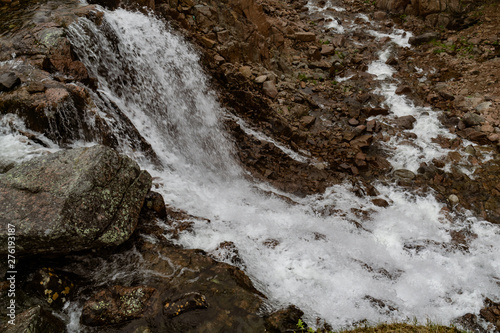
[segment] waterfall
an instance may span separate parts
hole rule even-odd
[[[219,105],[199,64],[199,57],[190,45],[154,16],[119,10],[113,11],[104,10],[104,22],[99,26],[84,18],[69,27],[68,34],[78,55],[92,75],[98,79],[99,90],[93,96],[97,109],[109,126],[120,132],[119,118],[98,109],[114,103],[118,108],[107,112],[118,112],[127,117],[154,151],[159,161],[151,160],[126,137],[119,139],[119,149],[134,158],[154,176],[160,191],[168,204],[211,221],[195,221],[194,232],[182,234],[178,243],[189,248],[200,248],[213,253],[221,242],[232,241],[238,249],[246,271],[257,287],[268,296],[271,308],[293,303],[303,310],[312,324],[318,316],[337,328],[366,319],[373,322],[412,319],[424,320],[429,319],[446,324],[467,312],[478,313],[485,296],[500,298],[500,228],[470,215],[447,214],[432,194],[424,196],[411,193],[394,185],[375,184],[380,196],[391,204],[386,208],[375,206],[369,198],[355,196],[351,185],[337,185],[327,189],[323,194],[300,198],[285,194],[297,204],[289,204],[273,193],[284,195],[266,184],[248,180],[235,157],[233,145],[221,124],[226,111]],[[466,249],[454,245],[450,233],[464,231],[477,235]]]

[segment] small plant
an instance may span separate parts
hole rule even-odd
[[[299,75],[298,73],[298,78],[300,81],[304,81],[304,82],[308,81],[308,79],[307,75],[306,75],[302,73],[300,73]]]

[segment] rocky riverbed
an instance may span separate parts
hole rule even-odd
[[[39,332],[83,331],[90,332],[155,332],[284,331],[294,328],[304,312],[293,306],[280,311],[245,273],[247,266],[238,246],[230,240],[220,242],[212,252],[182,248],[177,241],[182,235],[199,232],[194,225],[210,225],[210,219],[181,210],[154,190],[170,185],[142,170],[135,162],[112,149],[149,160],[155,171],[166,165],[145,132],[100,83],[99,77],[109,75],[113,81],[124,80],[103,66],[91,69],[75,41],[74,24],[82,18],[109,34],[117,55],[122,47],[100,5],[112,9],[120,7],[154,13],[194,45],[219,101],[227,111],[222,120],[246,178],[274,187],[257,190],[264,196],[279,197],[293,207],[312,195],[321,195],[334,185],[349,184],[354,195],[374,206],[351,210],[354,232],[364,232],[376,210],[396,205],[377,185],[394,186],[423,196],[432,194],[442,206],[443,224],[453,224],[464,211],[497,226],[500,222],[500,45],[500,4],[496,1],[308,1],[241,0],[215,1],[171,0],[167,1],[101,1],[88,5],[70,1],[7,1],[1,3],[0,38],[0,142],[17,143],[0,159],[0,240],[0,252],[6,255],[7,223],[16,224],[18,274],[16,297],[18,327],[4,326],[9,332],[21,332],[25,322],[38,327]],[[466,254],[480,235],[469,225],[447,229],[448,243],[429,240],[405,244],[405,251],[417,253],[434,247]],[[456,317],[455,322],[472,331],[500,330],[498,306],[494,295],[485,295],[482,310]],[[402,274],[361,263],[365,270],[391,280]],[[367,295],[366,301],[382,311],[397,312],[389,302]],[[316,209],[317,216],[342,216],[337,206],[326,206]],[[131,81],[140,78],[139,69],[123,65]],[[280,245],[280,239],[269,236],[264,246],[270,250]],[[7,318],[8,297],[2,297],[2,320]],[[3,282],[0,289],[6,296],[11,284]],[[328,236],[315,232],[314,241],[323,241]],[[129,95],[138,82],[124,82],[132,88],[123,92]],[[2,275],[9,270],[2,261]],[[429,133],[432,124],[439,133]],[[321,317],[317,324],[328,327]]]

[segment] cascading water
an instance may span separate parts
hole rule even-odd
[[[233,155],[233,148],[222,127],[221,120],[225,112],[218,104],[198,63],[198,57],[184,41],[166,28],[164,22],[152,17],[119,9],[115,11],[105,11],[104,22],[100,27],[85,19],[69,28],[70,38],[80,58],[99,83],[99,94],[103,105],[111,101],[127,117],[152,147],[159,161],[150,161],[143,152],[135,150],[128,139],[122,139],[119,149],[134,158],[155,177],[166,202],[191,214],[209,219],[211,223],[196,221],[194,232],[182,234],[179,243],[187,247],[214,251],[222,241],[232,241],[238,249],[247,273],[259,289],[269,296],[270,305],[278,307],[292,303],[303,309],[312,324],[318,316],[337,328],[366,319],[372,322],[413,319],[428,319],[445,323],[467,312],[478,312],[485,296],[500,298],[500,257],[500,228],[471,216],[445,215],[443,207],[432,195],[418,196],[395,186],[377,184],[376,188],[391,205],[386,208],[375,206],[370,199],[356,196],[349,185],[335,185],[322,194],[304,198],[290,197],[298,204],[292,205],[274,196],[265,195],[257,188],[270,186],[247,181]],[[466,250],[454,245],[449,232],[467,230],[477,235]],[[112,129],[120,126],[113,117],[104,117]]]

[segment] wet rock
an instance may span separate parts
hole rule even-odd
[[[145,196],[151,185],[151,176],[145,171],[141,171],[137,163],[107,147],[97,145],[90,148],[82,148],[63,151],[34,159],[19,164],[4,174],[0,174],[0,222],[0,253],[7,253],[7,232],[6,228],[8,223],[16,225],[16,254],[34,254],[43,253],[60,254],[104,246],[117,245],[128,239],[136,227],[138,218]]]
[[[467,128],[462,132],[464,133],[458,133],[459,135],[462,134],[468,139],[472,141],[477,143],[486,145],[490,142],[486,133],[478,131],[472,128]]]
[[[149,191],[146,196],[145,198],[144,207],[155,212],[156,213],[158,217],[162,218],[166,216],[167,214],[166,210],[166,206],[162,195],[160,193],[153,191]]]
[[[379,198],[374,198],[376,199],[372,199],[372,203],[376,206],[380,207],[384,207],[384,208],[389,206],[389,204],[386,200]]]
[[[270,315],[266,319],[266,328],[268,332],[275,333],[279,333],[283,332],[292,331],[297,328],[297,324],[304,314],[300,309],[293,305],[292,305],[287,308],[282,310],[277,311]]]
[[[439,34],[434,32],[429,32],[416,36],[412,37],[409,39],[409,43],[414,46],[417,46],[431,41],[439,38]]]
[[[97,326],[117,324],[133,319],[140,318],[144,313],[151,303],[149,301],[156,289],[146,286],[131,287],[117,286],[112,287],[98,292],[91,297],[84,305],[82,313],[81,322],[86,325],[91,326]]]
[[[3,91],[8,91],[13,89],[17,86],[21,84],[21,81],[19,77],[14,73],[12,72],[8,72],[10,73],[4,73],[0,75],[0,92]]]
[[[273,99],[278,95],[278,91],[275,85],[272,81],[267,81],[263,83],[263,90],[266,95]]]
[[[495,326],[497,332],[500,331],[500,303],[493,302],[493,301],[487,298],[485,301],[485,306],[484,308],[480,310],[480,316],[485,320]]]
[[[396,169],[393,174],[395,178],[405,180],[411,180],[415,179],[416,176],[415,175],[412,171],[405,169]]]
[[[188,293],[175,300],[166,302],[163,309],[164,315],[168,318],[172,318],[194,310],[201,309],[206,309],[209,305],[207,301],[205,296],[199,293],[193,292],[195,293]]]
[[[478,323],[478,319],[476,315],[469,313],[466,314],[454,320],[453,323],[459,325],[463,328],[470,332],[481,333],[486,333],[487,331],[483,328],[481,324]]]
[[[210,253],[213,258],[219,261],[228,262],[239,268],[245,268],[246,266],[242,259],[236,246],[233,242],[221,242],[215,250]]]
[[[48,267],[44,267],[37,270],[34,274],[30,282],[31,288],[32,289],[53,308],[62,308],[65,302],[68,301],[74,292],[74,285],[68,277],[61,272],[57,272],[52,268]]]
[[[38,305],[31,308],[15,316],[15,325],[11,325],[7,321],[4,325],[0,326],[0,331],[7,333],[26,333],[30,332],[37,333],[56,333],[65,332],[66,325],[61,320],[42,308],[42,307]]]
[[[416,120],[413,116],[410,115],[406,116],[398,117],[395,121],[396,124],[404,129],[411,130],[409,129],[413,129],[414,125],[414,124]]]

